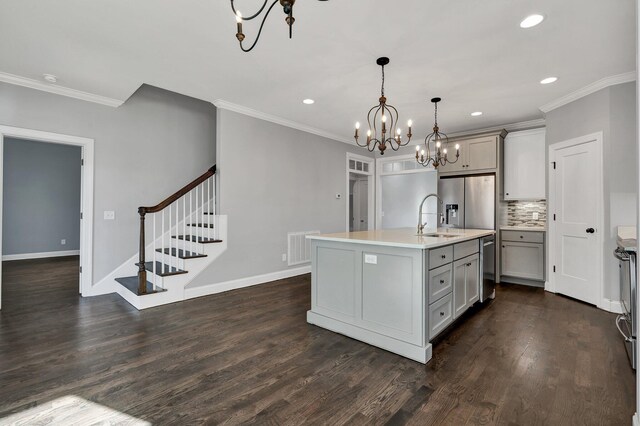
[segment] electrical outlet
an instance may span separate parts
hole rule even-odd
[[[287,254],[283,253],[282,256],[282,261],[285,262],[287,261]]]
[[[535,212],[532,214],[533,220],[539,220],[539,214],[538,212]]]
[[[115,220],[115,212],[113,211],[104,211],[104,220]]]
[[[66,239],[61,239],[61,245],[66,245]]]
[[[377,264],[377,256],[375,255],[365,254],[365,258],[364,260],[366,264]]]

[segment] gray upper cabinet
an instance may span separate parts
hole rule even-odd
[[[499,167],[500,147],[501,142],[506,132],[496,133],[472,136],[464,138],[451,138],[449,145],[449,155],[455,156],[455,144],[460,144],[460,156],[457,162],[439,167],[439,172],[444,175],[459,174],[496,171]]]
[[[544,128],[510,133],[506,136],[504,143],[504,200],[541,200],[546,198],[545,189],[545,153],[546,145],[545,140],[546,132]]]

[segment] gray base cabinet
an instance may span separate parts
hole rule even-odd
[[[479,294],[479,239],[426,249],[418,249],[317,240],[312,240],[312,293],[311,310],[306,314],[308,322],[424,363],[430,359],[432,349],[430,341],[449,326],[454,319],[476,302]]]
[[[537,281],[545,281],[545,270],[544,265],[545,261],[544,238],[544,232],[525,231],[521,232],[509,231],[503,231],[502,235],[501,254],[501,274],[506,277],[511,277]]]

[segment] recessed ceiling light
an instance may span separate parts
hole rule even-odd
[[[520,26],[522,28],[527,29],[525,28],[530,28],[538,25],[544,20],[544,16],[539,14],[528,15],[524,20],[521,21]]]
[[[475,116],[480,116],[484,113],[483,112],[477,111],[476,112],[472,112],[471,115],[472,116],[477,117]]]
[[[55,83],[57,82],[57,78],[55,75],[49,74],[43,74],[43,76],[44,80],[50,83]]]
[[[307,105],[311,105],[315,103],[316,102],[312,99],[305,99],[304,98],[303,103]]]
[[[544,85],[545,84],[550,84],[556,82],[558,79],[555,77],[549,77],[540,81],[540,83]]]

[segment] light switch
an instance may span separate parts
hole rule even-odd
[[[366,264],[377,264],[377,256],[375,255],[365,254],[365,259],[364,259]]]
[[[113,211],[104,211],[104,220],[115,220],[115,212]]]

